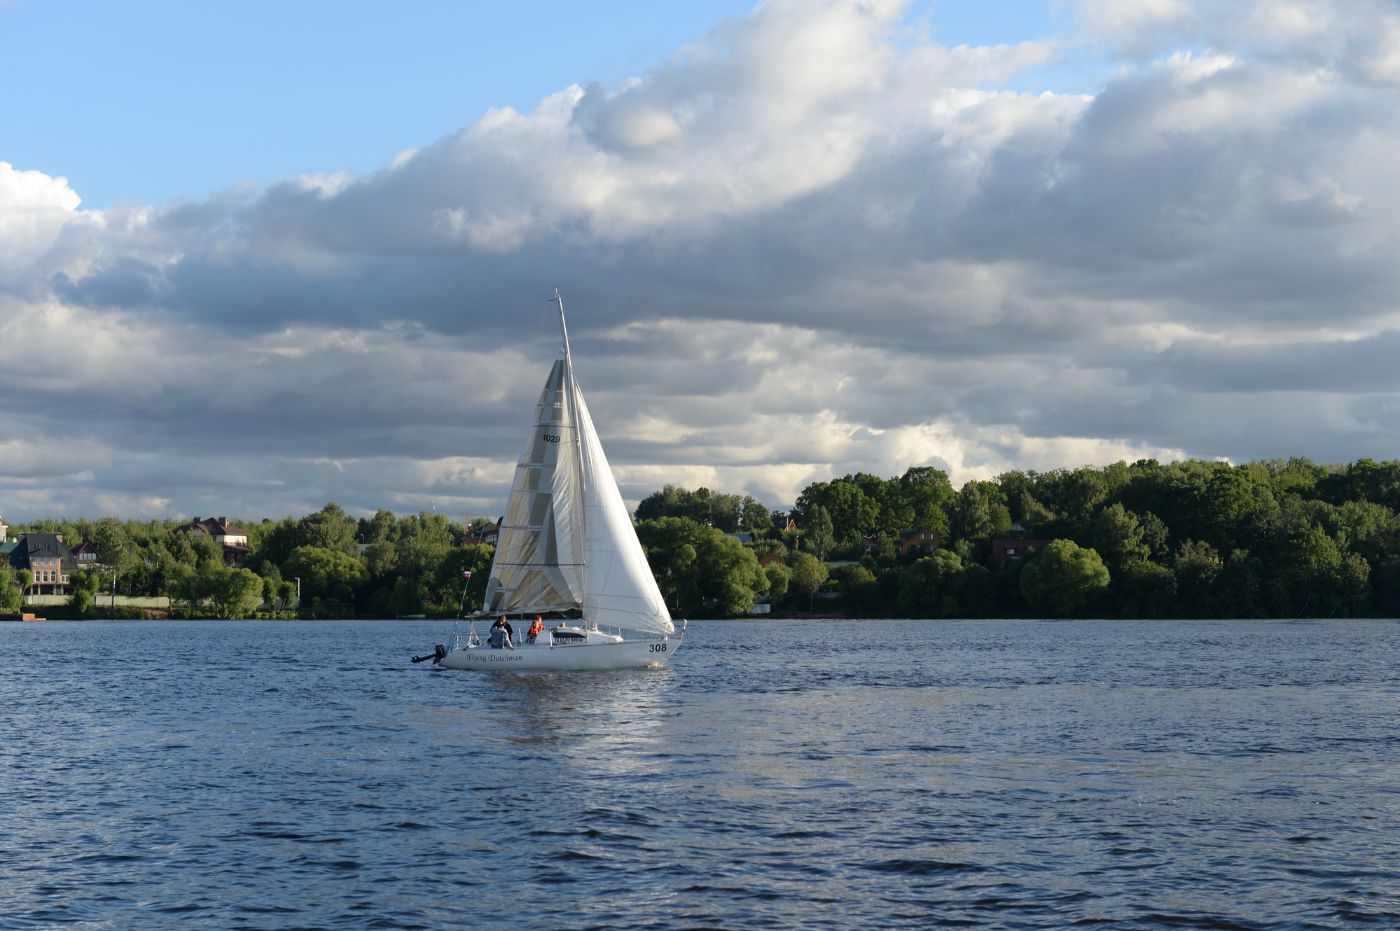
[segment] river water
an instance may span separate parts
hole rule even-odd
[[[407,662],[450,635],[451,622],[117,622],[0,624],[0,928],[931,928],[1273,928],[1400,927],[1400,623],[1390,621],[1202,622],[695,622],[671,669],[616,674],[561,675],[453,672]]]

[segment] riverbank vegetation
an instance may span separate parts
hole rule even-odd
[[[1325,466],[1296,458],[1238,465],[1197,460],[1164,464],[1152,460],[1038,473],[1015,471],[954,489],[943,471],[919,466],[889,480],[862,473],[809,485],[789,512],[776,513],[751,497],[667,486],[642,500],[636,511],[638,533],[669,606],[680,617],[736,616],[764,605],[775,614],[818,613],[862,617],[1194,617],[1400,616],[1400,461]],[[316,617],[452,616],[462,604],[464,573],[473,570],[465,604],[480,606],[493,549],[468,540],[493,523],[481,517],[464,526],[438,514],[396,515],[386,510],[357,520],[332,503],[305,517],[237,522],[249,535],[244,566],[228,567],[223,549],[202,533],[176,533],[177,521],[40,520],[12,531],[61,533],[69,544],[90,541],[101,555],[102,568],[73,572],[72,612],[101,615],[99,591],[169,597],[174,616],[243,617],[264,614]],[[31,578],[0,565],[0,612],[14,612]]]

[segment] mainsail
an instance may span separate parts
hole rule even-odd
[[[605,625],[668,635],[675,629],[638,539],[574,376],[562,304],[559,300],[564,345],[541,394],[531,437],[518,463],[506,516],[503,520],[483,609],[490,613],[540,613],[580,610],[585,619]]]
[[[534,428],[518,463],[486,591],[484,609],[491,613],[553,612],[575,610],[582,606],[584,555],[580,458],[568,354],[555,363],[538,402]]]

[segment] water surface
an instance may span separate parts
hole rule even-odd
[[[660,927],[1315,928],[1400,926],[1400,630],[1396,622],[753,622],[695,622],[671,669],[620,674],[556,675],[443,671],[407,662],[450,634],[450,622],[119,622],[0,624],[0,928],[168,928]]]

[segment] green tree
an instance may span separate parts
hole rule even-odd
[[[1083,528],[1088,522],[1097,506],[1106,498],[1109,488],[1108,481],[1103,472],[1087,466],[1072,470],[1059,470],[1039,476],[1036,486],[1037,497],[1051,510],[1057,513],[1067,524],[1066,529],[1073,532]]]
[[[300,522],[293,518],[288,517],[276,522],[263,521],[260,532],[260,542],[253,560],[258,563],[284,564],[296,547],[304,544]]]
[[[255,613],[263,600],[263,581],[257,574],[245,569],[227,567],[210,562],[200,567],[198,573],[202,592],[211,608],[211,613],[215,618],[224,619],[245,618]]]
[[[912,529],[930,529],[942,535],[947,535],[951,528],[948,514],[957,498],[945,471],[927,466],[911,467],[893,484],[911,513],[907,526],[882,528],[894,532]]]
[[[1135,514],[1127,510],[1120,503],[1115,503],[1097,512],[1092,522],[1091,531],[1093,546],[1111,572],[1117,573],[1131,565],[1147,561],[1152,553],[1144,540],[1144,531]]]
[[[880,511],[879,500],[866,493],[862,486],[873,489],[879,481],[872,476],[856,475],[829,482],[812,484],[800,494],[795,507],[798,525],[805,529],[809,529],[817,506],[824,508],[830,516],[833,528],[834,547],[858,546],[865,533],[876,528]]]
[[[639,523],[668,517],[689,519],[699,524],[707,524],[711,519],[710,491],[704,487],[693,492],[667,483],[661,490],[641,500],[635,512],[635,518]]]
[[[1186,618],[1210,618],[1222,616],[1216,590],[1216,582],[1224,566],[1223,560],[1213,547],[1202,541],[1185,541],[1178,550],[1174,562],[1179,609]]]
[[[771,529],[773,525],[772,514],[770,509],[750,496],[745,496],[742,502],[740,517],[740,529],[757,535],[766,532]]]
[[[1400,617],[1400,557],[1390,556],[1379,560],[1371,570],[1372,608],[1377,617]]]
[[[194,566],[181,562],[176,562],[171,565],[167,574],[167,592],[174,610],[187,616],[196,616],[204,597],[204,590],[200,583],[198,572]]]
[[[639,537],[656,581],[669,608],[681,614],[683,604],[695,604],[698,598],[696,582],[697,556],[695,541],[701,525],[691,519],[676,517],[661,517],[640,522],[637,527]]]
[[[363,560],[342,550],[311,546],[302,546],[293,551],[284,568],[284,576],[301,579],[303,601],[315,599],[335,602],[348,608],[353,603],[356,591],[367,578]]]
[[[1369,586],[1369,567],[1365,560],[1355,554],[1345,553],[1320,526],[1310,525],[1290,533],[1279,562],[1275,588],[1278,612],[1284,616],[1330,616],[1355,614],[1362,605]]]
[[[1221,549],[1228,547],[1257,548],[1266,542],[1271,533],[1281,522],[1280,508],[1268,485],[1255,480],[1247,470],[1224,467],[1216,470],[1207,482],[1198,499],[1199,521],[1208,540]]]
[[[464,552],[458,544],[462,536],[448,519],[435,513],[422,512],[400,519],[395,534],[396,542],[372,544],[366,552],[371,574],[382,591],[388,585],[396,592],[397,603],[401,605],[411,592],[419,604],[410,610],[395,610],[397,614],[427,612],[440,614],[455,613],[461,597],[461,571],[471,566],[463,566]],[[408,579],[408,587],[397,586],[399,578]],[[394,563],[388,565],[390,555]]]
[[[1142,543],[1148,548],[1148,557],[1154,561],[1165,563],[1169,561],[1170,551],[1170,532],[1165,522],[1152,512],[1148,511],[1136,515],[1142,532]]]
[[[92,527],[88,539],[97,550],[99,561],[109,577],[122,578],[128,575],[140,562],[140,556],[125,526],[115,518],[107,517],[96,522]]]
[[[1291,493],[1312,497],[1317,493],[1319,484],[1327,478],[1328,470],[1302,457],[1292,457],[1287,460],[1275,459],[1264,462],[1250,464],[1252,468],[1262,471],[1276,496]]]
[[[1235,549],[1229,553],[1218,576],[1215,588],[1218,593],[1217,601],[1220,606],[1220,616],[1245,618],[1268,616],[1269,607],[1266,603],[1264,590],[1267,578],[1263,562],[1247,550]]]
[[[467,546],[450,548],[444,555],[432,576],[429,586],[433,610],[443,614],[470,611],[483,605],[486,586],[489,578],[489,569],[494,553],[494,547],[482,544],[473,544]],[[470,580],[464,577],[469,570],[472,574]]]
[[[1364,457],[1348,467],[1340,474],[1338,482],[1329,483],[1329,491],[1333,492],[1335,504],[1346,500],[1367,501],[1384,505],[1394,511],[1400,512],[1400,461],[1377,462]]]
[[[956,538],[971,541],[983,540],[1008,533],[1011,525],[1010,512],[999,489],[993,482],[969,481],[958,492],[954,507],[953,522],[953,533]]]
[[[393,512],[386,509],[378,509],[372,519],[360,520],[357,532],[363,543],[368,545],[394,542],[398,537],[398,521]],[[494,525],[494,522],[486,518],[480,517],[472,519],[467,529],[478,530]]]
[[[755,596],[768,590],[769,582],[752,551],[717,529],[687,518],[664,517],[639,523],[638,535],[668,607],[686,616],[729,616],[747,613],[752,608]]]
[[[1055,515],[1035,497],[1036,473],[1032,472],[1010,471],[998,476],[996,482],[1005,498],[1012,521],[1020,523],[1029,529],[1036,529],[1050,526],[1055,521]]]
[[[264,589],[263,579],[250,570],[225,567],[221,561],[206,560],[196,567],[178,563],[172,568],[169,594],[173,605],[187,616],[198,617],[205,616],[220,619],[231,619],[247,617],[256,612],[263,599]]]
[[[834,542],[834,530],[832,518],[828,511],[821,504],[812,506],[806,527],[806,541],[819,560],[824,561]]]
[[[874,617],[889,613],[888,602],[880,584],[879,577],[866,565],[858,564],[845,569],[840,580],[841,606],[848,616],[863,617]]]
[[[399,559],[397,547],[394,543],[383,539],[368,545],[364,554],[368,575],[372,581],[377,582],[388,579],[391,584],[399,569]]]
[[[1370,563],[1374,564],[1391,555],[1400,555],[1400,516],[1386,506],[1366,501],[1347,501],[1333,509],[1325,529],[1337,539],[1339,545],[1361,555]]]
[[[711,507],[710,522],[712,526],[725,533],[733,533],[739,530],[742,519],[743,499],[738,495],[713,493],[710,500]]]
[[[938,549],[930,556],[921,557],[901,572],[897,607],[901,616],[915,618],[945,618],[959,616],[962,612],[961,595],[964,578],[964,565],[956,552],[946,549]]]
[[[1091,549],[1084,549],[1067,539],[1052,541],[1044,551],[1028,561],[1020,573],[1020,588],[1029,608],[1053,617],[1070,616],[1083,609],[1093,597],[1108,587],[1111,576],[1098,553]]]
[[[791,571],[782,563],[771,563],[763,568],[769,582],[768,596],[773,603],[780,603],[789,590],[791,578]]]
[[[14,614],[20,612],[21,602],[21,593],[18,579],[8,563],[0,560],[0,612]]]
[[[298,545],[338,551],[347,554],[356,553],[358,524],[347,515],[337,503],[329,502],[320,510],[301,519],[298,525]]]
[[[828,578],[828,569],[825,563],[809,553],[797,552],[791,555],[789,592],[793,597],[807,599],[809,610],[813,603],[815,594]]]
[[[752,610],[756,595],[768,592],[768,580],[752,551],[733,538],[715,529],[711,533],[701,534],[695,548],[699,570],[699,611],[714,616],[735,616],[747,614]]]
[[[88,569],[79,569],[71,572],[70,579],[72,590],[70,602],[81,618],[87,616],[95,603],[100,578],[97,571]]]
[[[195,568],[209,562],[223,563],[223,548],[209,536],[201,532],[172,533],[167,544],[170,561],[190,568]]]
[[[1114,574],[1112,586],[1117,595],[1120,616],[1128,618],[1163,618],[1173,616],[1176,610],[1176,579],[1171,569],[1143,558],[1126,564],[1121,571]]]

